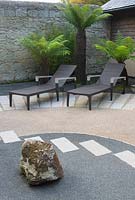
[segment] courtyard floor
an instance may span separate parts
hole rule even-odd
[[[107,137],[127,142],[135,145],[135,125],[134,121],[135,117],[135,94],[130,93],[123,95],[119,93],[114,93],[113,99],[112,103],[109,99],[109,94],[102,93],[98,95],[93,96],[92,101],[92,111],[88,111],[88,101],[87,97],[81,96],[75,96],[71,95],[70,100],[70,106],[68,109],[66,106],[66,93],[61,93],[59,102],[56,101],[56,95],[54,94],[48,93],[40,95],[40,105],[37,101],[36,96],[31,97],[31,111],[26,111],[26,101],[25,97],[14,95],[13,98],[13,108],[9,107],[9,99],[8,95],[9,91],[17,89],[31,86],[35,84],[33,81],[28,83],[22,83],[14,84],[0,85],[0,132],[5,131],[12,130],[16,132],[18,136],[34,134],[43,133],[49,133],[53,132],[57,133],[70,132],[81,133],[100,136]]]
[[[53,143],[58,154],[59,158],[64,170],[64,176],[61,180],[39,186],[29,186],[25,178],[20,174],[19,165],[21,145],[22,145],[23,141],[30,137],[34,140],[33,136],[26,136],[22,137],[16,138],[16,142],[12,142],[5,144],[0,141],[0,147],[1,151],[0,158],[0,171],[1,177],[0,200],[39,200],[43,199],[52,200],[99,200],[134,200],[135,198],[134,182],[135,176],[135,164],[134,159],[135,151],[135,147],[115,140],[95,136],[79,134],[71,134],[67,133],[63,134],[58,133],[56,134],[42,134],[37,136],[36,139],[45,140]]]
[[[25,110],[27,109],[9,110],[0,112],[0,132],[4,131],[13,130],[17,133],[18,136],[35,134],[42,133],[50,133],[54,132],[57,133],[66,132],[70,133],[74,132],[77,133],[81,133],[106,137],[115,139],[127,142],[135,145],[135,121],[134,123],[135,115],[135,110],[107,109],[94,109],[91,111],[88,110],[88,108],[77,108],[73,107],[67,108],[61,107],[55,108],[57,107],[51,108],[41,108],[33,109],[30,111]]]
[[[126,94],[124,95],[116,93],[114,95],[113,102],[109,101],[109,94],[100,94],[93,97],[92,104],[92,110],[88,111],[88,102],[87,98],[80,96],[71,96],[69,109],[66,106],[66,94],[60,94],[60,101],[57,103],[55,94],[44,94],[40,96],[40,105],[37,101],[36,97],[31,98],[31,111],[26,111],[26,99],[20,96],[13,96],[13,107],[9,108],[9,102],[8,91],[11,90],[10,86],[4,86],[0,98],[0,148],[1,152],[0,157],[0,172],[2,181],[0,191],[0,200],[23,200],[31,199],[40,200],[44,198],[51,200],[59,200],[57,199],[67,200],[71,199],[88,200],[111,200],[118,199],[120,200],[135,199],[134,185],[135,171],[135,94]],[[25,179],[19,175],[19,169],[18,165],[20,157],[21,146],[24,140],[28,138],[51,141],[54,145],[56,149],[63,167],[65,176],[62,180],[56,183],[39,187],[35,189],[27,186]],[[8,170],[10,176],[6,176]]]

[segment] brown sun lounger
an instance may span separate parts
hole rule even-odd
[[[45,84],[34,86],[27,88],[11,91],[9,93],[9,98],[10,106],[12,106],[12,96],[15,95],[26,96],[27,100],[27,110],[30,110],[30,97],[36,95],[39,100],[39,95],[43,93],[54,92],[56,92],[57,100],[58,102],[59,98],[59,92],[62,87],[63,87],[67,80],[73,80],[76,78],[74,77],[70,77],[73,73],[76,68],[76,65],[60,65],[60,66],[52,77],[50,76],[36,76],[36,81],[38,81],[43,78],[50,78],[50,80]]]
[[[125,65],[123,64],[107,63],[101,75],[92,75],[87,77],[87,80],[90,80],[90,78],[95,77],[100,77],[96,83],[95,84],[87,85],[82,86],[75,89],[74,89],[67,91],[67,106],[69,106],[69,102],[70,94],[77,95],[83,95],[88,97],[89,103],[89,110],[91,110],[91,100],[92,96],[102,92],[110,91],[110,99],[112,102],[113,94],[113,88],[116,84],[119,79],[122,79],[123,81],[123,95],[125,92],[126,77],[124,76],[123,76],[125,72]]]

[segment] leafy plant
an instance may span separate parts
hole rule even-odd
[[[34,33],[22,39],[21,42],[30,52],[34,60],[42,66],[42,67],[40,71],[42,75],[48,75],[49,73],[49,66],[53,63],[54,57],[58,59],[59,58],[63,58],[70,55],[71,53],[70,49],[67,46],[68,40],[66,40],[62,34],[52,38],[47,39],[45,36]]]
[[[91,4],[100,5],[100,6],[104,4],[110,0],[70,0],[70,3],[74,3],[85,4]]]
[[[115,41],[107,40],[101,40],[101,44],[97,44],[95,45],[97,49],[105,53],[108,57],[108,58],[112,58],[117,60],[120,63],[124,63],[125,60],[130,59],[135,59],[135,55],[134,57],[133,54],[135,51],[135,41],[130,37],[124,37],[119,33],[116,38]]]
[[[100,8],[94,8],[88,5],[84,5],[82,6],[74,4],[72,4],[68,1],[64,1],[65,3],[64,5],[60,7],[60,10],[62,10],[64,17],[67,21],[75,27],[76,31],[76,50],[75,54],[76,56],[75,63],[77,64],[77,68],[76,73],[78,81],[85,85],[86,82],[86,78],[85,74],[86,66],[86,28],[91,26],[91,25],[108,17],[111,14],[104,14],[102,9]]]
[[[51,73],[54,73],[59,65],[62,63],[66,63],[68,64],[73,63],[74,54],[75,48],[75,31],[71,25],[64,24],[63,26],[58,26],[57,24],[57,26],[53,24],[50,24],[48,28],[49,29],[46,29],[42,35],[46,35],[46,36],[48,39],[49,40],[54,38],[62,34],[63,35],[64,35],[65,40],[69,41],[66,44],[66,45],[70,51],[70,55],[68,55],[63,57],[59,56],[61,57],[53,57],[51,61]]]

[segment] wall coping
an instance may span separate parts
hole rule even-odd
[[[35,6],[33,7],[46,6],[44,5],[51,7],[55,7],[62,4],[63,3],[55,3],[43,2],[33,1],[35,2],[31,1],[26,1],[28,2],[24,1],[19,0],[21,1],[16,1],[12,0],[14,1],[6,0],[7,1],[3,0],[0,0],[0,8],[3,7],[14,6],[18,7],[19,5],[19,7],[24,6],[22,7]]]

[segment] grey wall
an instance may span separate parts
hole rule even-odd
[[[35,75],[38,71],[39,65],[35,64],[30,55],[25,48],[20,45],[20,38],[26,36],[30,33],[36,31],[47,29],[50,24],[58,24],[62,25],[64,22],[60,12],[58,10],[56,4],[52,4],[35,2],[20,2],[0,1],[0,82],[14,81],[19,80],[24,80],[33,79]],[[90,29],[87,30],[87,73],[97,73],[101,72],[103,66],[106,61],[104,57],[98,52],[94,48],[92,43],[98,39],[96,38],[107,37],[110,29],[105,22],[104,22],[93,25]]]

